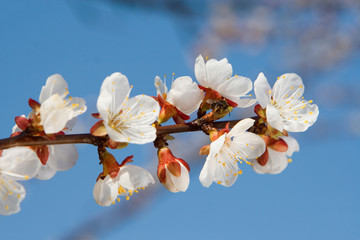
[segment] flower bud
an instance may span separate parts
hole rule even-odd
[[[187,163],[182,159],[174,157],[170,149],[166,147],[159,149],[158,153],[159,161],[158,170],[157,172],[159,180],[165,187],[167,189],[171,192],[177,192],[181,191],[185,192],[187,190],[189,183],[189,173],[190,169]]]

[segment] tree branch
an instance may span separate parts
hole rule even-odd
[[[23,146],[53,145],[64,144],[89,144],[99,146],[107,141],[107,137],[100,137],[94,136],[90,134],[80,134],[58,135],[53,137],[43,136],[29,136],[25,134],[20,134],[20,135],[13,137],[2,139],[0,139],[0,150],[16,147]],[[157,134],[168,134],[185,132],[198,131],[202,130],[201,125],[197,124],[193,121],[188,123],[157,127]],[[218,128],[224,128],[227,123],[231,123],[229,125],[230,128],[234,126],[234,125],[241,120],[233,120],[229,121],[220,121],[211,123],[213,127]]]

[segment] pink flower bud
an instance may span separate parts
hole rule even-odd
[[[157,172],[159,180],[165,187],[167,189],[172,192],[177,192],[181,191],[185,192],[187,190],[189,183],[189,173],[190,169],[188,164],[182,159],[174,157],[170,149],[166,147],[159,149],[158,154],[159,159],[158,172]]]

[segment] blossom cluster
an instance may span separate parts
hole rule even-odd
[[[121,149],[130,144],[144,144],[153,142],[158,151],[158,161],[157,174],[159,182],[168,190],[172,192],[186,191],[190,182],[190,165],[184,160],[174,156],[167,142],[175,138],[167,133],[158,133],[157,128],[171,119],[178,125],[186,124],[203,130],[209,137],[209,144],[202,147],[198,153],[207,156],[199,177],[201,184],[208,188],[213,182],[228,187],[232,186],[243,171],[238,165],[244,163],[251,166],[256,173],[278,174],[285,169],[293,153],[299,150],[299,144],[293,137],[289,136],[289,132],[303,132],[315,123],[319,113],[317,105],[303,99],[304,87],[302,80],[298,75],[291,73],[280,76],[272,88],[262,72],[254,82],[255,99],[250,93],[253,89],[253,82],[248,78],[233,74],[232,66],[226,58],[219,60],[214,59],[206,60],[200,55],[195,60],[195,76],[197,83],[189,76],[181,76],[173,80],[169,91],[164,80],[156,76],[154,82],[157,96],[138,95],[130,98],[131,87],[126,76],[118,72],[106,77],[101,86],[97,104],[98,113],[91,114],[98,120],[90,130],[90,134],[102,140],[97,144],[99,158],[103,169],[96,179],[93,194],[96,203],[102,206],[109,206],[124,197],[128,200],[135,193],[155,183],[153,176],[145,169],[128,163],[133,161],[134,155],[126,157],[120,165],[108,149]],[[18,181],[34,178],[45,180],[52,178],[58,171],[66,171],[74,166],[78,158],[78,154],[74,144],[57,144],[55,139],[67,134],[73,128],[77,116],[85,112],[87,108],[84,99],[70,96],[67,83],[58,73],[49,77],[41,91],[39,101],[29,99],[30,113],[15,118],[15,124],[11,137],[40,137],[50,140],[54,140],[54,144],[46,145],[34,145],[11,148],[3,150],[0,157],[0,214],[9,215],[19,211],[21,202],[25,196],[25,189]],[[212,123],[226,116],[235,109],[253,107],[257,116],[243,119],[235,124],[227,123],[224,129],[216,129]],[[197,111],[197,118],[189,122],[190,115]]]

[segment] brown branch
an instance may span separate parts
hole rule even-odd
[[[44,136],[29,136],[25,134],[20,134],[20,135],[13,137],[2,139],[0,139],[0,150],[16,147],[23,146],[53,145],[62,144],[91,144],[97,146],[99,146],[103,144],[107,141],[107,137],[100,137],[94,136],[90,134],[80,134],[58,135],[51,138]],[[201,125],[197,124],[194,122],[190,122],[188,123],[165,126],[157,126],[157,134],[168,134],[185,132],[198,131],[202,130]],[[239,120],[232,120],[230,121],[225,121],[213,122],[212,126],[216,128],[224,128],[227,123],[230,123],[229,128],[233,127]]]

